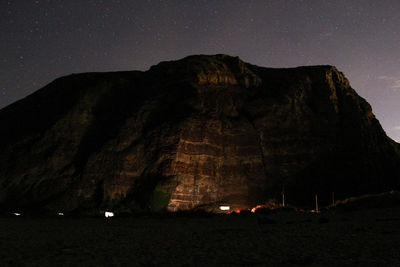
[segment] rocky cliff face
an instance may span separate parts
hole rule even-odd
[[[395,143],[388,138],[373,114],[370,105],[353,90],[342,73],[332,66],[318,66],[283,69],[262,68],[245,63],[238,58],[224,55],[209,56],[191,56],[178,61],[161,63],[144,72],[91,73],[72,75],[58,79],[30,96],[7,107],[0,111],[0,201],[3,210],[43,208],[53,210],[91,210],[95,209],[168,210],[188,209],[226,204],[236,208],[249,208],[273,198],[279,198],[284,186],[287,203],[311,206],[315,192],[323,204],[330,201],[332,191],[338,198],[399,188],[400,174],[400,160]]]

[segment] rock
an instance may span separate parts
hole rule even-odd
[[[258,67],[226,55],[205,56],[201,55],[185,58],[181,60],[161,63],[144,72],[135,71],[127,72],[75,74],[58,79],[31,95],[5,108],[0,111],[0,204],[3,209],[12,210],[44,209],[62,211],[112,210],[153,211],[172,211],[199,208],[213,209],[221,205],[229,205],[233,210],[250,208],[274,198],[279,199],[284,185],[286,202],[293,205],[313,206],[316,192],[321,205],[330,203],[333,191],[337,199],[367,193],[374,193],[399,188],[400,164],[399,145],[388,138],[372,112],[370,105],[353,90],[344,75],[332,66],[317,66],[280,69]]]

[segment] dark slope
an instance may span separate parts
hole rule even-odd
[[[223,203],[238,208],[247,208],[264,202],[269,198],[278,198],[284,185],[288,203],[310,206],[315,192],[322,202],[329,202],[333,191],[338,199],[364,193],[376,193],[399,187],[400,173],[399,145],[388,138],[373,115],[370,105],[353,90],[342,73],[332,66],[318,66],[283,69],[262,68],[245,63],[238,58],[222,55],[211,56],[191,56],[178,61],[163,62],[144,72],[91,73],[72,75],[58,79],[30,96],[7,107],[0,111],[0,201],[3,209],[25,209],[42,208],[55,210],[94,209],[186,209]]]

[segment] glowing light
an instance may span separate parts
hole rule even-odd
[[[257,206],[252,208],[251,211],[253,213],[254,213],[259,209],[266,208],[266,206],[264,205],[257,205]]]
[[[20,216],[22,214],[18,213],[12,213],[16,216]]]
[[[112,217],[115,215],[113,214],[115,213],[111,212],[106,211],[105,213],[105,217],[107,218]]]
[[[229,214],[237,214],[242,213],[240,212],[244,210],[236,209],[238,210],[232,210],[226,213]]]
[[[219,209],[225,211],[226,211],[230,210],[230,206],[220,206]]]
[[[57,214],[57,215],[62,216],[64,216],[64,213],[60,212],[58,213]]]

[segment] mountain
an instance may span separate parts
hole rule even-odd
[[[317,193],[321,204],[330,203],[333,191],[337,200],[365,193],[378,193],[400,187],[400,166],[399,145],[387,137],[367,102],[354,91],[345,76],[333,66],[316,66],[279,69],[259,67],[244,62],[238,58],[225,55],[196,55],[176,61],[162,62],[145,72],[138,71],[74,74],[57,79],[40,90],[0,111],[0,206],[2,210],[27,210],[42,209],[55,211],[126,210],[142,211],[183,210],[199,207],[211,209],[223,204],[235,209],[250,208],[274,198],[280,200],[283,188],[287,204],[311,206]]]

